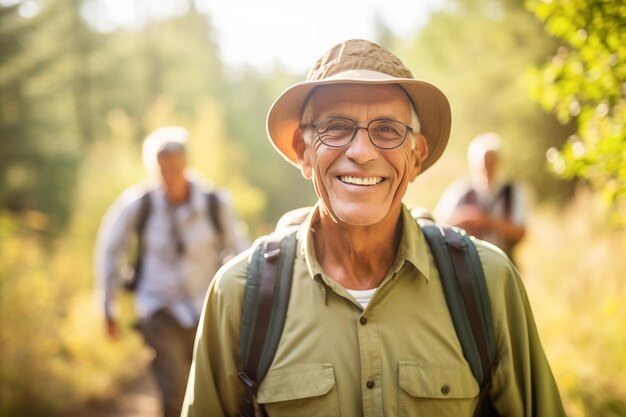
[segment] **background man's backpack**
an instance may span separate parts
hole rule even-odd
[[[501,201],[503,205],[503,210],[502,214],[505,220],[511,221],[513,216],[514,192],[512,183],[505,183],[498,193],[490,203],[488,206],[480,207],[492,216],[494,206]],[[480,206],[477,191],[472,187],[470,187],[461,198],[458,203],[461,205]],[[515,247],[520,241],[510,241],[510,240],[503,243],[501,248],[510,256],[511,256]],[[470,233],[480,238],[481,238],[480,234],[476,231],[469,230]]]
[[[123,284],[125,289],[131,292],[136,291],[141,279],[141,272],[145,247],[144,236],[144,232],[151,209],[151,200],[150,195],[151,191],[147,191],[140,199],[140,205],[138,217],[135,226],[135,233],[137,241],[135,258],[131,268],[123,279]],[[220,204],[217,195],[212,192],[205,193],[207,200],[207,214],[220,240],[223,235],[223,228],[220,219]]]
[[[276,232],[257,241],[249,262],[240,329],[240,347],[242,366],[239,376],[246,392],[240,417],[260,417],[266,415],[255,398],[258,387],[265,376],[275,355],[285,321],[293,275],[293,267],[296,254],[296,226],[310,213],[310,207],[287,213],[279,222]],[[479,402],[474,417],[498,416],[488,398],[488,392],[491,382],[491,373],[495,360],[496,349],[490,303],[482,267],[475,245],[462,229],[442,227],[436,224],[428,212],[420,209],[415,209],[411,212],[420,225],[430,248],[439,271],[446,300],[464,355],[480,387]]]

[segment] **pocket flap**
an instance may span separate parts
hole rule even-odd
[[[399,362],[399,384],[402,390],[414,397],[443,399],[466,398],[472,398],[477,396],[479,392],[479,386],[468,365],[453,365],[428,364],[412,362]]]
[[[257,401],[262,404],[320,396],[329,392],[335,384],[333,364],[305,364],[276,369],[270,369],[268,373],[260,385],[257,395]]]

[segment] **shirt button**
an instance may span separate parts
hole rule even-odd
[[[367,320],[368,321],[366,317],[362,316],[359,321],[361,325],[363,325],[367,324]]]
[[[443,385],[441,388],[441,392],[443,395],[447,395],[450,391],[450,389],[448,385]]]
[[[374,388],[375,384],[376,383],[372,380],[368,380],[366,384],[366,386],[369,390],[370,389]]]

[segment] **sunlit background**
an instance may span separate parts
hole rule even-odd
[[[427,22],[430,11],[443,7],[444,0],[421,0],[415,5],[410,7],[402,0],[371,0],[339,2],[331,0],[319,0],[314,3],[306,4],[285,0],[271,0],[260,2],[244,0],[223,1],[195,0],[194,5],[198,11],[209,17],[219,48],[219,55],[225,64],[232,66],[248,64],[260,69],[267,68],[277,62],[294,71],[304,71],[330,46],[348,38],[361,38],[370,39],[376,36],[376,27],[381,24],[399,36],[405,36],[413,33]],[[141,30],[151,23],[181,16],[188,12],[191,5],[189,0],[94,0],[81,2],[80,14],[93,29],[106,34],[121,29]],[[18,13],[23,17],[32,18],[39,12],[45,0],[1,0],[0,5],[19,4]]]
[[[99,222],[108,205],[125,188],[146,177],[140,160],[140,143],[150,130],[166,124],[180,124],[191,130],[192,165],[208,182],[228,190],[240,217],[247,223],[251,240],[272,229],[277,218],[287,210],[315,202],[311,186],[272,150],[265,133],[265,116],[273,100],[289,85],[304,78],[309,66],[330,47],[344,39],[359,37],[376,41],[398,54],[418,78],[433,82],[449,96],[453,117],[451,141],[443,158],[410,186],[405,202],[432,210],[446,185],[467,174],[465,149],[474,134],[494,130],[503,137],[504,176],[524,183],[531,197],[529,232],[515,254],[526,285],[541,336],[570,417],[626,417],[626,279],[625,239],[626,207],[626,7],[620,1],[604,0],[383,0],[298,2],[294,1],[124,0],[0,0],[0,416],[131,417],[110,412],[146,369],[148,353],[131,327],[134,318],[129,298],[121,305],[126,328],[123,339],[115,344],[105,338],[102,321],[93,299],[92,250]],[[155,409],[148,407],[135,414],[152,417]]]
[[[409,9],[403,0],[367,0],[356,2],[339,2],[331,0],[321,0],[308,4],[285,0],[274,0],[259,2],[240,0],[222,2],[206,0],[199,0],[194,3],[199,11],[210,16],[220,50],[218,55],[227,64],[233,66],[248,64],[263,69],[277,62],[294,71],[304,71],[330,46],[349,38],[374,38],[378,22],[383,24],[399,36],[412,33],[426,22],[430,11],[442,6],[443,0],[423,0]],[[179,0],[147,1],[102,0],[95,1],[85,11],[84,15],[98,30],[109,31],[122,27],[140,27],[151,19],[161,19],[185,13],[189,7],[188,2]],[[398,10],[408,9],[400,15]]]

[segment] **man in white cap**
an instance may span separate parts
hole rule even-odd
[[[95,273],[105,317],[107,334],[114,339],[119,337],[119,328],[114,303],[115,298],[128,266],[126,260],[132,241],[138,241],[133,284],[138,322],[136,326],[155,353],[152,366],[161,395],[164,417],[179,416],[192,357],[195,334],[205,294],[211,279],[226,257],[231,257],[246,248],[246,241],[235,230],[234,216],[223,193],[210,190],[187,171],[187,129],[175,126],[158,128],[145,139],[143,146],[144,165],[157,183],[142,183],[124,191],[107,212],[101,224],[95,255]]]
[[[519,184],[503,181],[499,174],[501,161],[500,154],[501,141],[498,134],[490,132],[477,135],[468,146],[467,154],[470,171],[470,179],[462,179],[451,184],[442,195],[435,210],[435,216],[439,221],[462,228],[472,235],[495,245],[502,249],[512,258],[513,249],[525,235],[527,215],[526,198],[523,188]]]
[[[445,95],[433,85],[417,80],[395,55],[378,45],[364,40],[350,40],[333,47],[314,65],[305,82],[290,87],[277,99],[268,113],[267,130],[274,147],[313,184],[319,202],[298,230],[296,255],[284,328],[266,376],[255,388],[257,410],[251,414],[272,416],[377,417],[389,416],[472,417],[479,401],[479,387],[462,352],[442,290],[439,274],[422,231],[401,201],[409,184],[441,156],[449,137],[451,112]],[[487,276],[498,352],[487,395],[500,416],[564,416],[560,398],[536,331],[528,302],[516,271],[506,256],[491,246],[476,243]],[[246,391],[237,374],[241,369],[240,329],[249,253],[244,253],[220,270],[208,292],[198,336],[182,417],[214,417],[251,415],[243,406]]]

